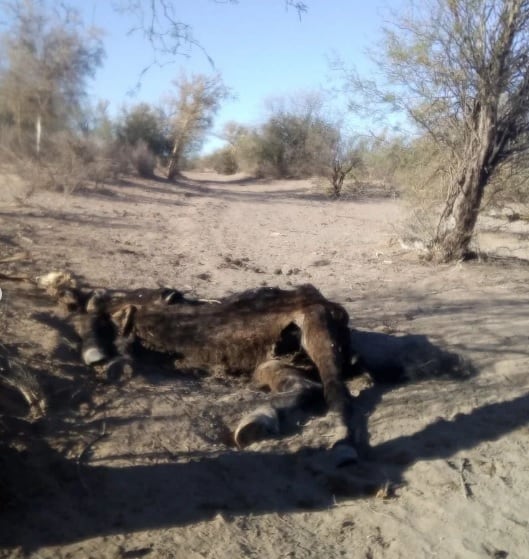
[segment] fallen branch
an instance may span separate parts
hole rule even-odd
[[[3,257],[5,258],[0,259],[0,263],[7,263],[14,262],[22,260],[26,260],[29,259],[29,254],[26,252],[22,252],[15,254],[8,257]]]
[[[461,486],[463,491],[464,497],[467,499],[474,497],[469,483],[465,479],[465,471],[470,470],[470,463],[468,458],[463,458],[459,470]]]
[[[12,281],[21,282],[26,281],[30,282],[32,281],[30,277],[26,276],[18,276],[2,273],[0,271],[0,279],[8,281]]]

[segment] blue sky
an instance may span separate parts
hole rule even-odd
[[[372,71],[365,49],[374,45],[389,9],[397,10],[404,0],[306,0],[310,10],[300,18],[293,8],[286,10],[284,0],[241,0],[237,5],[209,0],[176,0],[178,7],[178,18],[192,26],[194,35],[213,60],[226,85],[231,88],[237,98],[224,104],[216,120],[216,128],[221,129],[223,123],[232,120],[246,124],[255,124],[265,115],[264,102],[269,97],[288,96],[300,91],[309,91],[330,85],[329,55],[336,53],[363,73]],[[82,12],[87,22],[103,29],[106,58],[89,90],[92,98],[109,100],[111,113],[115,113],[123,103],[131,104],[143,101],[155,103],[171,90],[171,82],[183,70],[189,73],[210,73],[214,70],[204,54],[198,48],[163,67],[152,67],[142,79],[140,88],[133,97],[128,94],[134,87],[142,69],[152,61],[152,52],[148,43],[139,33],[127,35],[134,22],[130,16],[117,14],[108,0],[76,0],[76,4]],[[214,146],[216,142],[209,140],[208,147]]]

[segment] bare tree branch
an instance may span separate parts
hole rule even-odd
[[[181,56],[189,56],[193,49],[200,51],[207,59],[213,69],[215,66],[214,61],[200,40],[195,37],[191,26],[180,19],[179,12],[179,6],[177,0],[113,0],[112,4],[115,10],[132,18],[135,22],[129,30],[129,34],[140,33],[152,47],[153,61],[141,71],[140,79],[152,66],[162,66],[173,63]],[[284,0],[285,9],[294,9],[300,18],[309,10],[305,2],[294,0]],[[240,0],[209,0],[217,4],[238,4]]]

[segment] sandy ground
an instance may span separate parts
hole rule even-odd
[[[32,424],[14,417],[0,419],[3,436],[10,436],[0,456],[0,557],[67,558],[321,558],[325,557],[372,558],[526,558],[529,553],[529,295],[527,289],[529,269],[520,259],[529,257],[527,223],[483,218],[477,244],[503,258],[494,261],[439,266],[423,263],[402,248],[397,239],[407,210],[400,199],[374,197],[333,202],[321,196],[310,181],[262,182],[194,174],[178,184],[135,180],[67,196],[39,192],[21,205],[15,198],[19,188],[9,176],[0,187],[0,272],[34,276],[56,268],[73,270],[95,286],[129,287],[171,285],[196,296],[214,298],[259,285],[289,286],[310,282],[349,310],[359,345],[368,348],[373,367],[397,360],[419,379],[402,385],[365,388],[358,396],[358,405],[369,417],[371,452],[360,464],[337,468],[327,459],[325,418],[313,418],[288,437],[257,443],[242,452],[227,445],[226,434],[243,411],[264,398],[240,381],[150,371],[121,386],[97,384],[80,364],[75,349],[58,329],[60,322],[52,305],[30,285],[0,279],[0,341],[13,358],[38,374],[49,398],[49,416]],[[455,358],[465,380],[447,374]]]

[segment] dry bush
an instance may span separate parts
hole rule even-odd
[[[229,175],[237,173],[239,169],[235,154],[233,149],[229,146],[219,150],[212,155],[212,166],[215,171],[221,174]]]
[[[367,170],[367,182],[376,189],[393,197],[400,196],[410,208],[409,217],[401,226],[397,233],[403,246],[418,249],[430,247],[436,235],[440,209],[446,196],[446,177],[444,169],[445,154],[441,152],[440,148],[426,138],[422,138],[409,142],[402,138],[394,138],[388,141],[384,140],[371,146],[365,157]]]
[[[259,179],[278,179],[284,177],[283,173],[278,169],[277,165],[272,162],[268,161],[257,161],[252,167],[252,175]]]
[[[209,170],[213,169],[217,173],[225,175],[231,175],[237,173],[239,170],[239,166],[235,149],[232,145],[228,145],[218,149],[212,153],[201,157],[193,158],[189,158],[187,162],[190,169],[201,170]]]
[[[154,176],[154,170],[157,162],[156,157],[150,149],[145,141],[139,140],[134,146],[130,147],[130,159],[135,170],[142,177],[149,178]]]
[[[72,193],[90,183],[95,183],[96,186],[104,183],[109,180],[115,180],[119,175],[120,170],[113,158],[112,150],[107,146],[101,146],[89,139],[72,137],[70,133],[60,133],[55,136],[46,157],[41,157],[37,165],[41,171],[42,187],[57,190],[67,193]]]
[[[39,190],[47,190],[58,191],[70,194],[81,188],[90,184],[98,186],[112,180],[116,180],[121,174],[129,170],[130,164],[124,161],[124,156],[121,150],[116,145],[104,145],[86,138],[75,136],[67,132],[61,132],[53,135],[43,147],[41,156],[37,158],[12,148],[10,143],[0,145],[3,162],[9,164],[15,174],[19,175],[30,187],[30,193]]]
[[[527,212],[529,205],[529,161],[527,161],[527,155],[516,160],[510,161],[506,164],[500,167],[495,174],[488,189],[485,193],[484,199],[482,205],[482,210],[498,209],[502,209],[515,207],[519,211]]]

